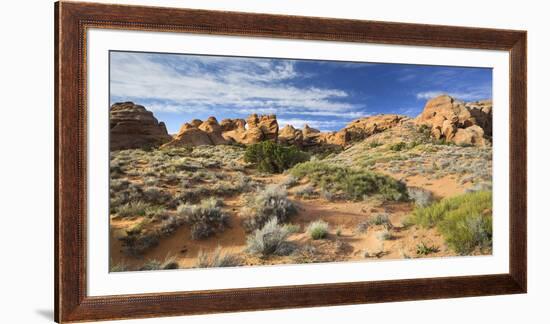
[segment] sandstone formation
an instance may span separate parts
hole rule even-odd
[[[401,127],[406,124],[428,125],[432,138],[446,140],[461,145],[485,145],[489,142],[492,135],[492,101],[479,101],[467,103],[460,102],[449,96],[443,95],[429,100],[422,113],[413,120],[406,116],[394,114],[384,114],[362,118],[352,121],[339,131],[327,132],[322,132],[306,124],[302,129],[297,129],[290,124],[280,129],[275,115],[261,115],[253,114],[244,119],[223,119],[220,124],[213,116],[204,121],[196,119],[184,124],[167,146],[196,145],[216,145],[234,143],[249,145],[264,141],[273,141],[288,145],[295,145],[305,149],[321,147],[330,147],[345,148],[356,142],[361,141],[373,135],[387,130],[394,127]],[[159,126],[166,133],[164,125],[160,122]]]
[[[193,121],[183,124],[178,133],[174,136],[173,140],[163,146],[171,147],[176,146],[189,146],[212,145],[228,144],[229,142],[222,135],[222,128],[215,117],[209,117],[205,122],[195,118]]]
[[[338,131],[328,132],[322,132],[317,129],[313,128],[306,124],[301,130],[297,129],[290,125],[287,125],[279,131],[278,141],[283,144],[294,145],[305,148],[317,146],[336,146],[344,148],[354,142],[362,140],[372,135],[393,127],[397,126],[408,120],[408,117],[399,115],[378,115],[355,120],[350,123],[344,128]]]
[[[492,101],[481,101],[470,103],[465,103],[457,100],[447,95],[441,95],[428,101],[423,111],[415,120],[418,125],[426,125],[431,127],[431,136],[437,140],[441,139],[461,145],[470,145],[483,146],[487,144],[487,140],[492,136]]]
[[[356,141],[362,140],[370,136],[384,131],[390,128],[400,125],[409,119],[408,117],[402,115],[390,114],[383,114],[379,115],[371,116],[358,119],[351,122],[343,129],[348,132],[349,141],[355,142]]]
[[[209,117],[209,118],[198,126],[198,128],[207,134],[211,141],[213,145],[227,144],[227,140],[224,139],[222,135],[222,129],[217,120],[215,117]]]
[[[303,143],[304,138],[302,130],[294,128],[290,123],[280,130],[278,140],[281,144],[290,145],[295,145],[300,147],[304,144]]]
[[[263,115],[259,116],[256,114],[251,114],[247,119],[247,123],[248,129],[243,144],[251,144],[256,143],[262,141],[277,141],[278,135],[278,129],[279,131],[277,120],[275,115]]]
[[[179,132],[170,143],[166,144],[168,146],[177,146],[188,145],[192,146],[203,145],[216,145],[234,143],[247,144],[252,144],[267,140],[272,141],[277,141],[278,137],[278,124],[275,115],[261,115],[251,114],[246,121],[243,119],[224,119],[219,124],[215,117],[209,117],[205,122],[197,119],[183,125]]]
[[[157,121],[152,112],[148,111],[144,106],[137,105],[132,102],[114,103],[110,108],[110,146],[111,150],[116,150],[142,148],[154,147],[159,146],[171,140],[171,136],[168,133],[165,124]]]

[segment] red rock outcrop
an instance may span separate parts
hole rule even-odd
[[[409,119],[407,116],[394,114],[381,114],[362,118],[355,120],[346,125],[344,129],[347,133],[347,137],[349,142],[359,141],[373,135],[384,131],[390,128],[400,125]]]
[[[351,140],[351,133],[345,128],[339,131],[322,133],[318,138],[318,143],[321,144],[338,146],[345,147],[350,144]]]
[[[247,129],[245,134],[243,138],[240,143],[245,144],[252,144],[257,143],[261,141],[277,141],[278,137],[278,133],[279,129],[276,117],[275,115],[262,115],[252,114],[247,118],[246,123]]]
[[[222,136],[222,129],[217,120],[215,117],[209,117],[209,118],[198,126],[198,128],[206,133],[214,145],[227,144],[227,140]]]
[[[220,124],[221,128],[222,128],[222,132],[224,132],[236,130],[245,130],[246,121],[243,119],[223,119]]]
[[[272,141],[277,141],[278,137],[278,124],[275,115],[263,115],[259,116],[254,114],[248,117],[246,121],[243,119],[224,119],[219,125],[215,117],[210,117],[204,122],[196,119],[183,125],[181,130],[167,146],[174,146],[189,145],[193,146],[200,145],[216,145],[232,143],[252,144],[267,140]]]
[[[286,126],[281,129],[279,133],[278,140],[281,144],[290,145],[302,146],[304,141],[303,142],[304,138],[302,131],[302,130],[294,128],[292,125],[288,124]]]
[[[447,141],[462,145],[470,145],[483,146],[487,144],[487,140],[492,136],[492,101],[481,101],[470,103],[465,103],[457,100],[447,95],[441,95],[428,101],[423,111],[415,120],[416,124],[421,125],[426,125],[431,127],[431,136],[436,139],[443,139]]]
[[[294,145],[301,147],[308,147],[324,145],[338,146],[345,147],[349,142],[349,133],[344,129],[333,132],[322,132],[317,129],[313,128],[306,124],[302,130],[296,129],[292,125],[287,125],[279,132],[279,142],[283,144]]]
[[[189,123],[185,123],[180,129],[177,135],[175,135],[173,140],[165,144],[166,147],[183,146],[216,145],[225,144],[229,143],[222,135],[222,128],[215,117],[209,117],[205,122],[198,119],[195,119]]]
[[[156,147],[173,139],[168,133],[164,123],[159,121],[154,117],[153,113],[149,111],[143,106],[134,104],[133,102],[114,103],[110,108],[110,150],[116,150],[142,148]]]

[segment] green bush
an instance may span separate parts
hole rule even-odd
[[[416,246],[416,253],[419,255],[428,255],[432,253],[436,253],[439,252],[439,248],[435,246],[429,246],[427,245],[423,242],[422,242]]]
[[[410,220],[414,223],[426,227],[431,227],[436,226],[445,239],[448,245],[458,253],[463,254],[471,253],[475,248],[487,248],[492,246],[492,192],[488,191],[479,191],[454,197],[448,198],[424,208],[418,207],[414,210]]]
[[[369,143],[369,147],[371,148],[375,148],[380,146],[383,144],[377,141],[373,141]]]
[[[299,178],[306,177],[312,182],[328,191],[335,193],[344,193],[346,198],[355,200],[359,200],[365,198],[365,196],[379,194],[387,200],[391,200],[398,201],[407,199],[406,185],[388,176],[365,170],[359,170],[335,165],[324,162],[312,161],[297,164],[289,173]]]
[[[309,159],[309,155],[294,146],[283,146],[270,141],[266,141],[254,144],[247,147],[244,157],[245,162],[251,163],[255,164],[257,169],[262,172],[271,173],[280,173],[298,163],[306,161]]]
[[[390,150],[395,151],[400,151],[407,147],[407,144],[404,142],[400,142],[390,145]]]
[[[321,220],[317,220],[309,224],[306,231],[313,240],[317,240],[325,238],[328,234],[329,228],[329,224],[326,222]]]

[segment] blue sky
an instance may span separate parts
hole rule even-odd
[[[110,102],[131,101],[145,106],[161,121],[165,122],[170,133],[177,133],[181,124],[195,118],[204,119],[213,115],[220,121],[225,118],[246,118],[250,113],[267,114],[276,113],[280,128],[289,123],[298,128],[306,124],[324,131],[339,130],[353,119],[383,113],[403,114],[414,117],[420,113],[427,100],[444,92],[466,102],[492,98],[492,70],[487,68],[365,63],[211,56],[156,53],[110,52]]]

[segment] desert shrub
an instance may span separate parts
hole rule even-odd
[[[166,217],[168,216],[166,208],[163,206],[150,206],[145,209],[145,216],[146,216],[154,220],[167,218]]]
[[[295,195],[302,198],[311,198],[315,196],[315,194],[314,187],[310,184],[308,184],[303,187],[295,191]]]
[[[421,134],[424,138],[429,139],[431,135],[431,129],[427,124],[423,124],[417,127],[417,132]]]
[[[222,253],[221,247],[217,247],[215,251],[211,254],[207,253],[202,250],[199,251],[196,262],[194,267],[197,268],[227,267],[231,267],[238,266],[242,264],[242,259],[238,256],[234,254]]]
[[[248,232],[252,231],[263,227],[270,219],[275,218],[282,223],[287,222],[291,216],[295,214],[297,210],[293,203],[288,199],[286,190],[283,187],[272,185],[254,195],[248,197],[246,205],[241,210],[240,214],[243,219],[243,225]]]
[[[112,161],[111,160],[110,167],[110,175],[111,179],[115,179],[120,177],[124,175],[125,173],[122,167],[119,163]]]
[[[492,216],[489,214],[465,214],[454,212],[442,221],[438,227],[441,231],[446,240],[447,244],[460,254],[466,254],[470,253],[477,248],[489,248],[492,244]]]
[[[295,248],[290,255],[292,259],[293,263],[300,264],[318,262],[319,253],[317,249],[314,245],[309,244],[305,244],[305,245]]]
[[[110,190],[110,208],[116,208],[124,204],[135,201],[143,200],[142,188],[138,185],[133,183],[129,183],[126,188],[117,190],[111,187]]]
[[[223,196],[232,194],[237,191],[238,191],[239,188],[238,188],[233,184],[229,182],[224,181],[220,181],[216,183],[213,185],[212,190],[216,195],[221,196]]]
[[[377,238],[382,241],[389,240],[393,239],[394,237],[390,230],[389,231],[386,227],[385,229],[378,233],[377,234]]]
[[[332,192],[323,188],[322,188],[320,192],[320,196],[324,199],[328,201],[333,201],[335,198],[335,194]]]
[[[139,234],[144,230],[147,225],[151,222],[150,219],[142,219],[136,223],[126,228],[126,230],[125,230],[128,235]]]
[[[255,164],[257,169],[262,172],[271,173],[280,173],[298,163],[306,161],[309,159],[309,155],[294,146],[283,146],[270,141],[266,141],[254,144],[247,147],[244,157],[245,162],[251,163]]]
[[[296,233],[300,232],[301,226],[297,224],[292,224],[288,223],[288,224],[283,225],[285,230],[290,234]]]
[[[442,234],[448,245],[460,254],[466,254],[470,253],[477,248],[489,248],[492,244],[492,192],[488,191],[478,191],[454,197],[444,199],[439,202],[423,208],[416,208],[411,217],[411,221],[416,224],[426,227],[431,227],[436,226]]]
[[[466,193],[481,191],[488,191],[492,190],[492,184],[490,183],[483,182],[481,183],[477,183],[470,188],[466,189],[465,192]]]
[[[161,262],[157,260],[149,260],[138,270],[143,271],[161,270]]]
[[[229,216],[222,211],[221,206],[222,205],[221,201],[214,198],[204,199],[199,205],[193,205],[183,204],[177,207],[177,212],[185,221],[187,223],[191,225],[191,233],[192,239],[198,240],[208,237],[217,232],[223,231],[229,222]]]
[[[261,229],[256,230],[247,237],[247,245],[246,252],[253,254],[258,254],[262,256],[277,255],[287,255],[291,253],[293,249],[292,245],[287,240],[289,233],[288,229],[283,226],[278,224],[276,217],[272,217]]]
[[[116,215],[119,217],[128,217],[143,216],[146,214],[146,210],[150,207],[150,205],[141,201],[133,201],[120,206],[116,209]]]
[[[160,223],[160,231],[163,236],[168,236],[176,231],[178,228],[184,224],[184,218],[179,215],[170,215]]]
[[[422,242],[416,246],[416,253],[419,255],[428,255],[432,253],[436,253],[439,252],[439,248],[435,246],[429,246],[427,245],[423,242]]]
[[[390,177],[373,172],[334,165],[324,162],[310,161],[296,165],[291,171],[291,174],[299,178],[306,177],[314,184],[334,193],[343,192],[347,198],[355,200],[363,199],[369,195],[379,194],[387,200],[403,200],[407,198],[406,188],[405,184]]]
[[[388,214],[386,213],[380,213],[376,215],[373,218],[369,219],[369,223],[372,225],[382,225],[388,230],[393,228],[393,224],[392,224]]]
[[[242,173],[238,173],[233,180],[232,186],[233,185],[235,191],[238,192],[248,191],[252,189],[253,188],[255,184],[251,177],[248,176]]]
[[[159,181],[156,177],[148,177],[144,179],[143,183],[148,186],[154,186],[158,185]]]
[[[167,256],[164,261],[160,261],[155,259],[148,260],[144,265],[139,268],[140,271],[165,270],[174,269],[178,269],[179,267],[178,263],[177,262],[177,258],[174,256]]]
[[[407,190],[408,195],[411,200],[414,201],[416,206],[421,207],[425,207],[429,205],[434,201],[434,197],[431,191],[418,187],[408,187]]]
[[[326,237],[328,234],[329,228],[329,224],[326,222],[321,220],[317,220],[309,224],[306,230],[310,237],[314,240],[322,239]]]
[[[117,263],[113,263],[111,260],[110,268],[110,272],[122,272],[129,271],[129,267],[123,262]]]
[[[421,145],[421,142],[416,140],[413,141],[408,143],[406,146],[407,149],[412,149],[419,145]]]
[[[356,232],[359,233],[366,233],[370,225],[370,221],[368,220],[364,220],[357,224],[356,228]]]
[[[281,184],[288,188],[290,188],[294,186],[298,183],[298,179],[294,176],[290,175],[288,175],[283,181]]]
[[[373,141],[369,143],[369,148],[374,148],[378,147],[382,145],[383,144],[377,141]]]
[[[127,179],[111,179],[110,182],[110,190],[117,191],[122,190],[127,188],[130,183]]]
[[[175,256],[167,256],[161,265],[161,268],[165,270],[174,269],[179,269],[179,265],[177,261],[177,257]]]
[[[122,242],[123,248],[123,253],[133,256],[138,256],[150,248],[157,246],[159,242],[160,238],[160,233],[154,230],[150,230],[148,231],[144,231],[127,233],[127,235],[120,238]]]
[[[396,152],[401,151],[407,147],[407,144],[404,142],[399,142],[397,143],[391,144],[389,147],[389,149]]]
[[[143,190],[143,199],[147,202],[153,204],[158,204],[160,205],[165,203],[171,200],[172,198],[173,197],[169,193],[162,190],[156,187],[148,187]]]

